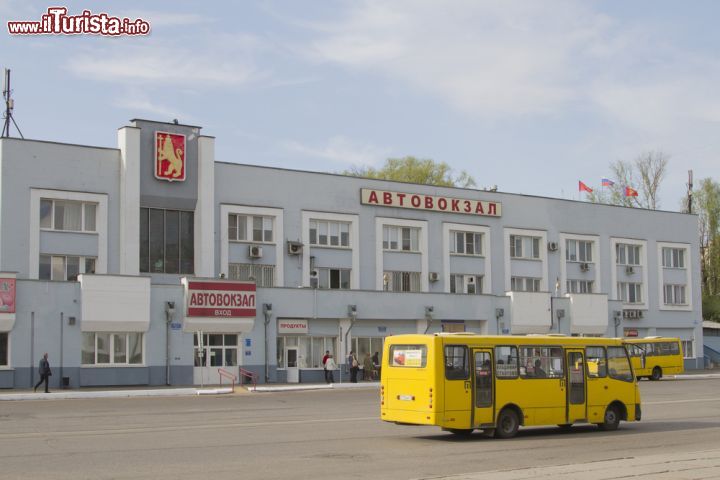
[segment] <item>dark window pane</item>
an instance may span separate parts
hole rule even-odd
[[[164,223],[165,211],[157,209],[150,209],[149,214],[149,253],[150,271],[154,273],[164,273],[165,269],[164,260]]]
[[[8,366],[8,333],[3,331],[0,335],[0,366]]]
[[[51,280],[51,257],[48,255],[40,255],[39,270],[39,279],[46,280]]]
[[[332,269],[331,269],[329,273],[330,273],[330,288],[333,289],[339,289],[340,287],[340,270]]]
[[[140,244],[139,248],[140,258],[140,272],[149,272],[149,229],[148,208],[140,208]]]
[[[179,249],[179,211],[167,210],[165,213],[165,273],[179,273],[179,258],[180,254]]]
[[[73,256],[67,256],[67,281],[77,281],[77,277],[79,273],[80,261],[79,257]]]
[[[193,212],[180,212],[180,273],[186,274],[190,274],[194,273],[194,219]]]

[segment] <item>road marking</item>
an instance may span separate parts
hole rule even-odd
[[[376,416],[372,417],[347,417],[331,419],[289,420],[264,422],[212,424],[192,425],[144,427],[98,430],[61,431],[41,432],[10,433],[6,434],[0,433],[0,440],[24,438],[68,437],[116,434],[131,434],[151,432],[169,432],[189,430],[206,430],[249,427],[278,426],[329,423],[378,420]]]

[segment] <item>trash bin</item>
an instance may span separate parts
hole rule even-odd
[[[64,376],[63,375],[61,385],[63,389],[69,388],[70,384],[70,377]]]

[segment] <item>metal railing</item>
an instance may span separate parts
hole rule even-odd
[[[239,368],[240,376],[248,379],[252,382],[253,388],[256,388],[257,384],[257,379],[258,375],[255,373],[251,371],[243,369],[244,368]]]
[[[220,384],[222,387],[222,379],[225,378],[229,379],[232,383],[232,390],[234,393],[235,384],[237,380],[237,376],[228,371],[221,368],[218,368],[218,372],[220,377]]]

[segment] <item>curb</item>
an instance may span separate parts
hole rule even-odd
[[[295,391],[318,390],[332,390],[351,389],[374,388],[379,388],[379,382],[366,382],[364,383],[347,383],[317,384],[302,384],[292,385],[270,386],[265,386],[247,387],[248,392],[278,392]]]
[[[48,394],[40,393],[0,394],[0,401],[37,400],[78,399],[111,398],[152,397],[160,397],[183,396],[228,394],[233,392],[231,388],[202,389],[190,388],[181,388],[179,389],[132,390],[73,392],[52,392]]]

